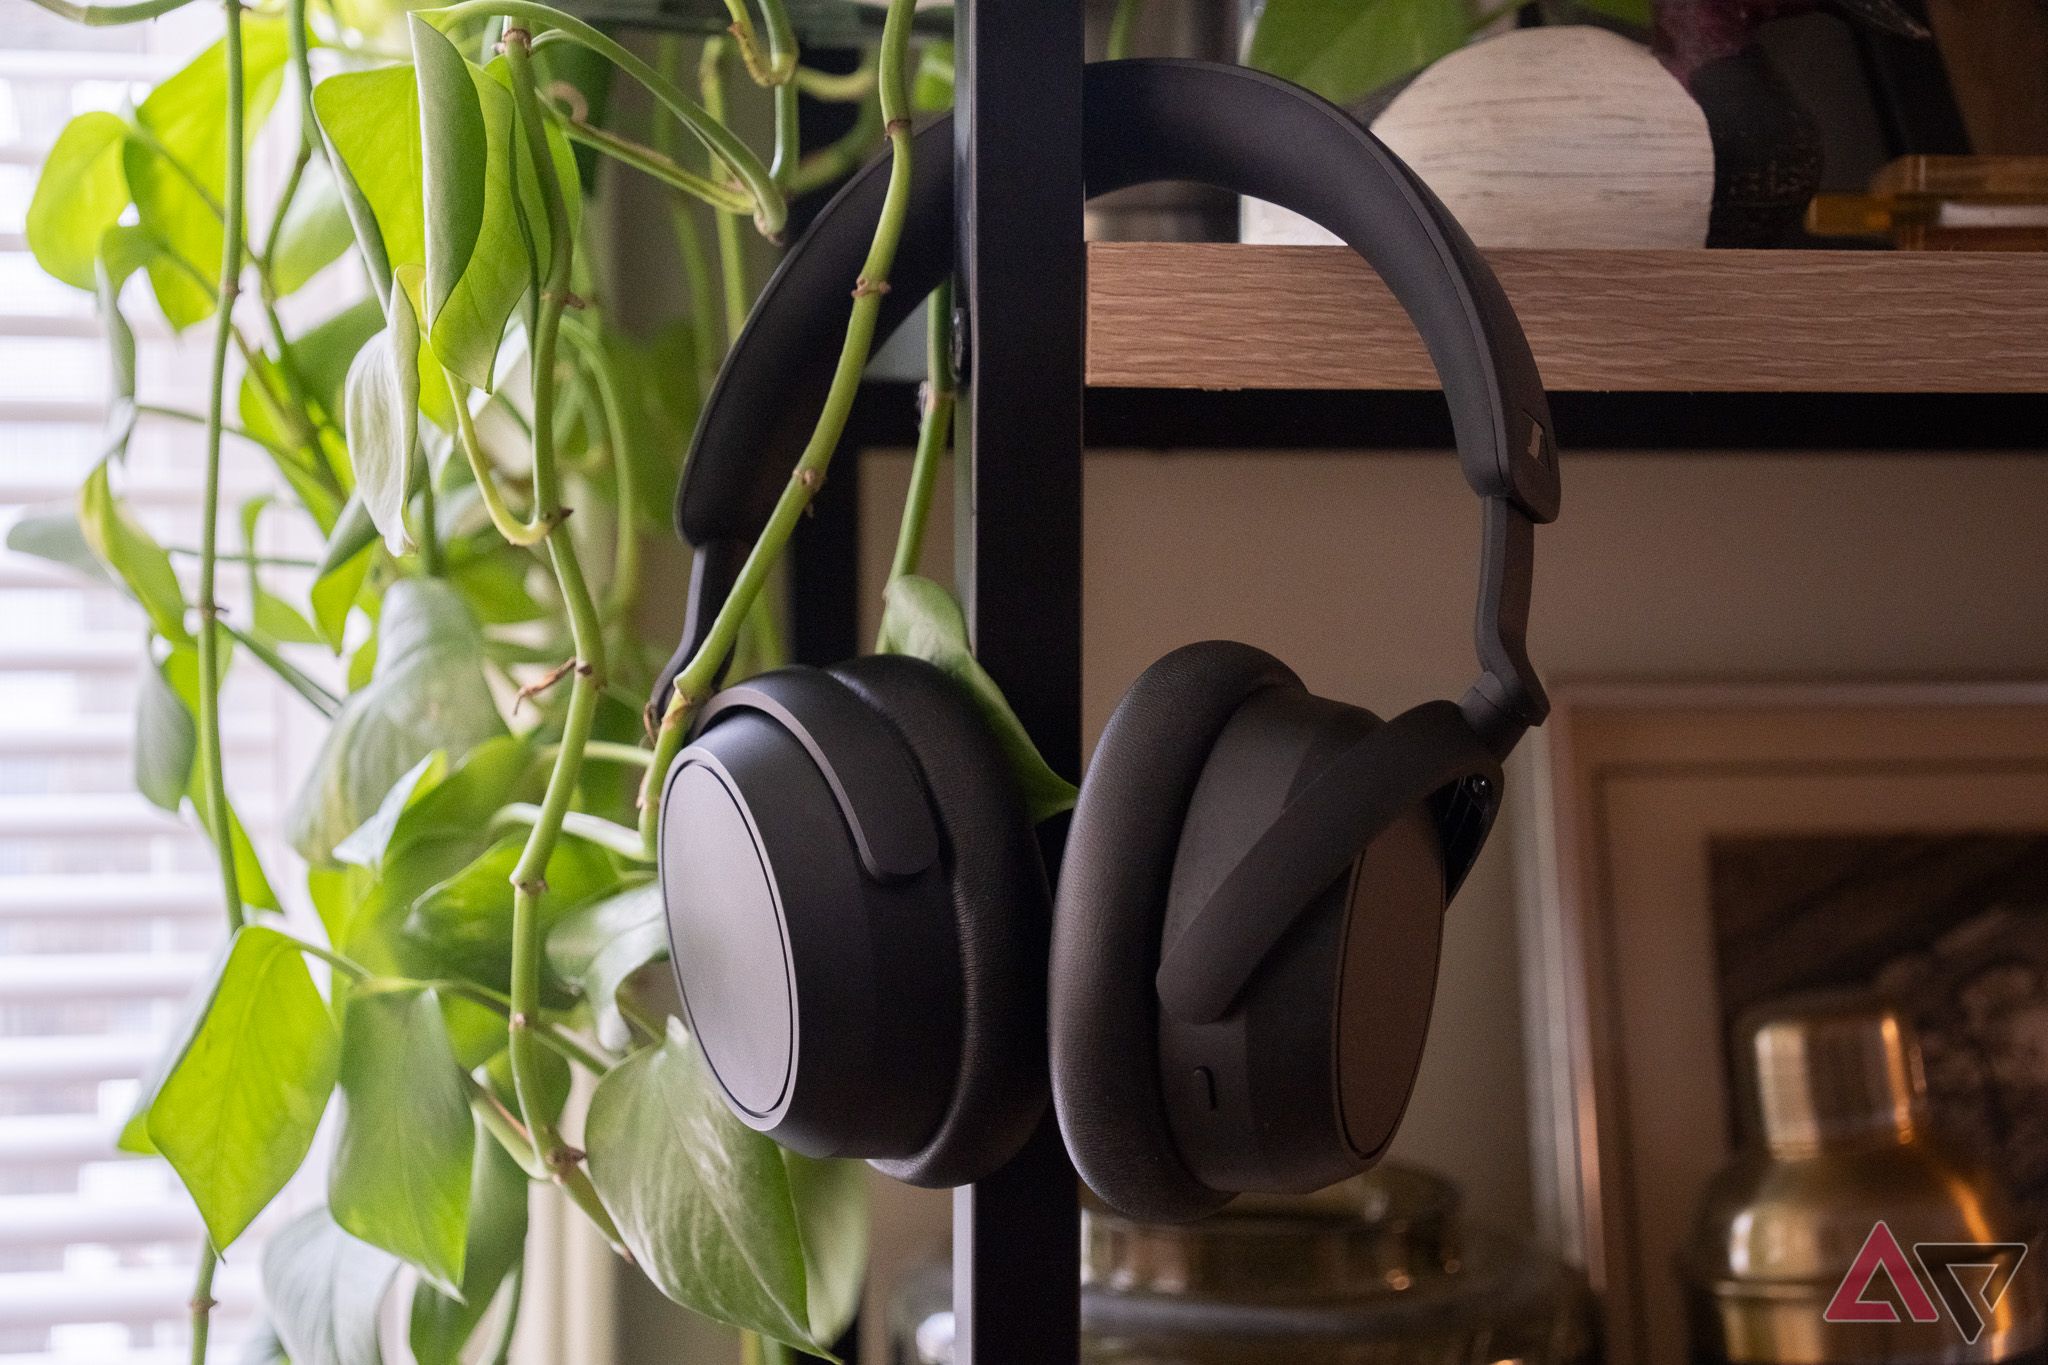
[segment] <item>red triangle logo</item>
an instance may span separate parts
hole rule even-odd
[[[1886,1276],[1913,1322],[1930,1323],[1940,1320],[1938,1308],[1887,1223],[1876,1223],[1823,1313],[1824,1320],[1831,1323],[1898,1323],[1898,1309],[1890,1300],[1865,1298],[1880,1271]]]

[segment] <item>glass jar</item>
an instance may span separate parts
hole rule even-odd
[[[1179,1227],[1139,1224],[1097,1209],[1084,1213],[1083,1360],[1094,1365],[1470,1365],[1506,1361],[1564,1365],[1588,1358],[1587,1297],[1582,1280],[1559,1261],[1503,1234],[1463,1224],[1457,1190],[1448,1180],[1414,1167],[1391,1164],[1312,1197],[1243,1197],[1217,1216]],[[951,1365],[950,1288],[944,1266],[934,1266],[914,1279],[898,1299],[892,1319],[895,1365]]]

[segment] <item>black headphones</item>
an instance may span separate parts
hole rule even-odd
[[[1167,178],[1203,181],[1290,207],[1336,232],[1374,267],[1410,314],[1442,378],[1464,474],[1484,506],[1476,681],[1460,702],[1430,701],[1384,723],[1364,709],[1313,696],[1281,662],[1249,646],[1211,641],[1174,651],[1138,678],[1105,728],[1080,791],[1054,905],[1031,832],[994,740],[958,684],[923,661],[887,656],[773,672],[717,694],[664,782],[659,863],[675,963],[691,1028],[733,1112],[786,1145],[809,1154],[862,1157],[906,1182],[943,1187],[981,1178],[1018,1151],[1051,1094],[1076,1168],[1100,1199],[1133,1217],[1176,1221],[1212,1211],[1240,1191],[1309,1191],[1363,1170],[1382,1154],[1408,1100],[1428,1025],[1444,911],[1484,842],[1501,802],[1501,761],[1548,707],[1524,646],[1536,524],[1556,517],[1560,488],[1547,404],[1527,343],[1489,267],[1429,189],[1350,116],[1288,83],[1236,66],[1145,59],[1090,66],[1085,81],[1089,194]],[[856,176],[786,256],[727,361],[701,418],[677,509],[678,530],[696,549],[685,638],[655,692],[658,705],[701,640],[788,476],[826,390],[844,319],[814,301],[841,295],[858,273],[887,179],[882,165]],[[885,334],[953,270],[953,131],[944,120],[916,135],[910,210],[881,324]]]

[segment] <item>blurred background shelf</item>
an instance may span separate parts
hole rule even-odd
[[[1487,253],[1525,328],[1547,387],[1554,392],[1739,393],[2026,394],[2048,392],[2048,256],[2035,254],[1860,251],[1506,250]],[[1349,251],[1341,247],[1098,242],[1090,247],[1088,382],[1109,389],[1417,390],[1438,387],[1422,346],[1389,292]]]

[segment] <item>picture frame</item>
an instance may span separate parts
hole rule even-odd
[[[2048,850],[2048,682],[1894,684],[1573,685],[1558,688],[1551,717],[1531,751],[1517,819],[1524,1003],[1539,1231],[1585,1269],[1602,1305],[1605,1359],[1613,1365],[1646,1365],[1688,1358],[1676,1262],[1702,1188],[1732,1151],[1736,1117],[1721,989],[1727,946],[1715,923],[1715,851],[1762,839],[2013,839]],[[1826,975],[1828,953],[1809,948],[1790,965]]]

